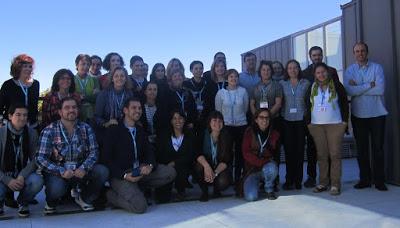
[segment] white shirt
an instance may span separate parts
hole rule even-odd
[[[317,95],[309,99],[314,99],[314,104],[313,108],[311,112],[311,123],[314,124],[337,124],[342,122],[342,119],[340,109],[338,102],[338,95],[330,102],[328,102],[330,95],[329,88],[322,92],[321,88],[318,88],[318,95]]]
[[[243,87],[238,86],[235,90],[222,89],[217,92],[215,99],[215,109],[221,112],[224,118],[225,125],[230,126],[242,126],[247,125],[246,113],[248,109],[249,103],[248,93],[246,91]]]

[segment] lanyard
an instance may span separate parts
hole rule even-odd
[[[269,133],[271,132],[269,132],[267,137],[263,143],[260,136],[260,134],[257,134],[259,143],[260,145],[260,150],[259,154],[260,153],[259,155],[261,156],[263,152],[269,138],[270,134]]]
[[[205,81],[203,86],[201,90],[196,92],[194,91],[192,92],[195,98],[197,98],[195,95],[196,93],[199,94],[198,98],[201,103],[202,101],[202,93],[204,90],[207,83],[206,81]],[[191,84],[192,84],[194,89],[196,89],[196,87],[194,83],[194,79],[191,80]]]
[[[217,146],[218,145],[214,144],[211,134],[210,135],[210,139],[211,151],[212,161],[215,166],[217,163]]]
[[[133,79],[136,83],[138,87],[142,88],[143,86],[144,80],[143,78],[143,81],[139,81],[134,78]]]
[[[62,99],[62,98],[59,92],[57,92],[57,95],[60,102]],[[70,97],[70,95],[68,92],[67,96],[64,97]]]
[[[70,158],[69,161],[72,161],[72,152],[71,143],[74,136],[71,138],[71,142],[69,141],[67,136],[64,131],[60,120],[59,124],[60,130],[62,134],[64,139],[66,142],[68,147],[68,151],[69,157]]]
[[[16,155],[15,158],[15,174],[19,173],[18,172],[18,161],[21,154],[22,147],[23,135],[22,133],[19,138],[19,141],[17,146],[14,141],[15,140],[11,140],[13,141],[13,148]],[[14,139],[14,136],[13,137]]]
[[[116,103],[117,104],[117,108],[116,112],[117,114],[119,110],[122,110],[123,101],[125,96],[125,90],[122,94],[120,101],[118,98],[118,95],[115,94],[115,92],[113,92],[113,98],[115,99],[113,99]]]
[[[81,89],[81,92],[84,94],[86,94],[86,88],[88,81],[88,79],[86,75],[85,79],[82,80],[80,77],[81,76],[77,76],[78,81]]]
[[[23,101],[25,101],[25,105],[27,108],[28,104],[28,90],[29,88],[23,85],[22,85],[21,81],[17,81],[19,82],[19,85],[22,91],[23,92],[25,97],[24,96],[25,100]]]
[[[320,90],[322,95],[321,100],[321,106],[325,104],[324,103],[326,91],[324,91],[324,90],[320,88]]]
[[[127,127],[129,131],[132,138],[134,150],[134,161],[137,161],[138,159],[137,152],[136,137],[136,128],[134,127]]]
[[[185,107],[184,102],[185,96],[183,92],[181,97],[181,95],[180,95],[178,91],[176,91],[176,95],[177,95],[180,101],[181,105],[182,111],[185,112]]]
[[[293,88],[293,87],[290,83],[291,92],[293,96],[294,98],[297,92],[297,88],[298,88],[300,82],[299,81],[294,89]]]
[[[172,136],[171,136],[173,147],[175,150],[177,152],[181,146],[183,141],[184,135],[179,136],[178,138],[176,138]]]

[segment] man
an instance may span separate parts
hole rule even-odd
[[[222,60],[223,61],[226,63],[226,57],[224,53],[222,52],[219,52],[215,53],[214,57],[213,62]],[[211,79],[211,71],[206,71],[205,73],[204,71],[203,77],[208,83]]]
[[[145,86],[148,82],[145,76],[144,75],[144,68],[145,70],[144,63],[142,57],[135,55],[130,60],[130,67],[132,71],[132,74],[130,75],[129,76],[132,83],[134,94],[135,95],[142,98],[144,97],[143,91],[142,91]]]
[[[351,119],[353,126],[353,131],[356,141],[358,157],[358,161],[360,172],[360,181],[353,188],[360,189],[371,187],[371,183],[375,184],[375,188],[381,191],[388,191],[385,184],[384,167],[384,153],[383,149],[385,128],[385,120],[388,113],[384,105],[385,80],[382,65],[369,61],[368,56],[368,47],[366,43],[362,42],[357,42],[353,48],[353,53],[357,62],[347,68],[344,75],[344,85],[349,96],[351,96]],[[372,162],[369,160],[372,156]]]
[[[152,147],[148,141],[144,130],[141,126],[137,124],[142,114],[142,107],[139,99],[132,97],[125,102],[123,110],[124,116],[123,121],[107,130],[107,140],[104,146],[104,151],[106,155],[111,176],[111,188],[107,193],[107,198],[110,203],[117,207],[119,207],[133,213],[144,213],[147,208],[147,204],[146,199],[141,189],[148,188],[154,188],[163,186],[173,181],[176,175],[174,168],[164,165],[156,165],[154,152]]]
[[[307,157],[307,173],[308,177],[304,184],[305,188],[311,188],[315,187],[316,183],[316,178],[317,174],[316,170],[317,160],[317,154],[315,144],[312,137],[307,129],[306,135],[307,141],[307,147],[306,151]],[[312,86],[314,79],[314,66],[318,63],[323,62],[323,51],[321,47],[317,46],[312,46],[309,51],[309,57],[312,63],[302,72],[304,77],[309,81]],[[336,69],[328,66],[328,72],[333,79],[334,80],[339,81],[339,78]]]
[[[260,81],[260,78],[256,70],[257,60],[256,56],[255,54],[251,52],[247,52],[244,56],[244,61],[246,70],[239,74],[239,85],[245,88],[246,89],[248,94],[252,94],[255,87]]]
[[[45,182],[46,190],[46,204],[44,210],[45,214],[50,214],[55,213],[58,200],[66,193],[68,186],[72,186],[71,196],[75,198],[75,202],[85,211],[89,211],[94,209],[92,203],[98,196],[108,178],[108,171],[106,167],[96,163],[98,156],[98,145],[93,131],[89,125],[78,120],[78,102],[71,97],[67,97],[61,100],[59,112],[61,119],[52,123],[42,131],[39,141],[39,147],[36,156],[37,163],[41,167]]]
[[[89,75],[93,77],[100,77],[102,75],[101,72],[102,64],[102,60],[99,56],[95,55],[93,55],[89,58],[91,59],[91,63],[89,71]]]
[[[143,73],[143,78],[147,79],[149,69],[149,65],[146,63],[144,63],[143,66],[143,70],[142,75]]]
[[[33,200],[36,194],[42,189],[43,183],[42,177],[35,173],[36,167],[35,163],[33,160],[36,149],[37,137],[36,130],[27,127],[28,110],[23,104],[12,104],[8,111],[8,118],[9,120],[6,125],[0,128],[0,216],[4,213],[3,209],[5,196],[7,192],[20,192],[17,200],[19,207],[18,213],[20,217],[28,217],[30,214],[29,207],[29,202]]]

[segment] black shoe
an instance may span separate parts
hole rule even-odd
[[[209,200],[209,196],[207,192],[203,192],[199,200],[201,202],[207,202]]]
[[[12,208],[18,208],[18,204],[16,200],[14,198],[14,193],[12,192],[10,193],[6,193],[5,200],[4,198],[5,206]]]
[[[219,191],[214,191],[213,194],[213,198],[218,198],[222,196],[221,192]]]
[[[302,184],[300,183],[296,183],[295,186],[296,191],[297,190],[301,190],[302,188]]]
[[[19,208],[18,213],[19,217],[24,218],[29,217],[30,215],[30,211],[28,206],[26,205],[27,206],[23,205],[20,205]]]
[[[2,205],[0,205],[0,216],[4,214],[4,206]]]
[[[365,182],[359,181],[361,182],[359,182],[356,184],[354,186],[355,189],[362,189],[371,187],[371,183]]]
[[[294,185],[291,183],[287,182],[282,185],[282,189],[287,190],[293,190],[294,189]]]
[[[277,198],[276,194],[274,193],[276,192],[270,192],[268,193],[267,194],[267,199],[270,200],[276,200]]]
[[[384,183],[378,183],[380,184],[375,184],[375,188],[380,191],[388,191],[388,189]]]
[[[51,206],[50,207],[46,201],[46,203],[44,209],[44,214],[47,215],[55,214],[56,212],[56,207]]]
[[[308,177],[308,178],[304,183],[304,187],[308,188],[312,188],[316,186],[316,182],[315,178]]]

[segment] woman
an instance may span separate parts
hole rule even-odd
[[[184,67],[182,63],[179,59],[175,58],[172,58],[169,62],[167,66],[166,75],[168,83],[169,82],[170,82],[174,71],[180,71],[183,76],[185,75],[185,71]]]
[[[28,109],[28,125],[33,128],[36,128],[38,125],[38,110],[39,88],[39,82],[32,77],[33,70],[34,66],[34,59],[26,54],[21,54],[14,58],[11,65],[10,70],[10,74],[13,78],[4,82],[0,90],[0,118],[8,119],[8,110],[11,105],[19,103],[24,104]]]
[[[152,69],[152,71],[150,75],[150,81],[154,81],[157,85],[158,89],[158,97],[165,97],[164,95],[168,89],[169,87],[165,73],[165,66],[161,63],[156,63]]]
[[[192,133],[186,129],[186,115],[179,109],[178,109],[171,112],[169,119],[170,121],[169,130],[161,134],[157,140],[157,152],[156,156],[157,160],[160,164],[164,164],[174,168],[177,174],[174,183],[178,193],[178,199],[182,201],[185,197],[185,188],[188,182],[188,177],[191,172],[191,167],[194,161],[194,138]],[[172,184],[156,189],[157,198],[162,202],[166,202],[170,201],[171,197]]]
[[[242,181],[244,197],[247,201],[254,201],[258,199],[258,191],[261,180],[264,182],[264,189],[267,194],[267,199],[274,200],[277,198],[274,191],[274,181],[278,173],[278,167],[274,159],[274,154],[279,151],[278,140],[279,142],[279,133],[270,126],[271,114],[269,110],[265,108],[261,108],[256,110],[253,116],[254,118],[252,126],[247,128],[243,139],[243,154],[245,165],[244,177]]]
[[[100,85],[100,89],[103,90],[108,88],[111,82],[111,74],[114,70],[116,67],[121,66],[123,67],[125,65],[123,59],[118,53],[112,52],[108,54],[107,54],[103,62],[103,68],[108,71],[107,73],[103,75],[98,78]]]
[[[295,60],[289,60],[286,66],[286,75],[287,79],[279,82],[282,84],[284,99],[285,101],[281,112],[283,119],[284,147],[285,151],[286,171],[286,182],[283,186],[284,190],[301,189],[302,187],[303,171],[304,147],[305,141],[305,125],[304,121],[305,109],[305,104],[304,99],[310,84],[308,80],[302,78],[300,64]]]
[[[74,79],[74,75],[70,70],[66,69],[59,69],[54,75],[51,90],[43,99],[42,110],[42,129],[49,125],[51,123],[55,121],[60,119],[59,113],[59,105],[61,100],[66,97],[73,97],[76,101],[80,102],[80,95],[75,92],[75,83],[73,83]]]
[[[338,80],[334,80],[329,73],[329,67],[324,63],[317,63],[314,67],[314,71],[315,81],[307,92],[306,101],[307,106],[306,121],[309,130],[314,140],[317,149],[319,172],[319,184],[314,190],[316,193],[328,190],[329,182],[331,186],[329,194],[338,195],[341,193],[341,158],[342,140],[346,129],[349,116],[349,110],[347,96],[346,92],[343,86]]]
[[[201,135],[199,138],[200,142],[199,147],[200,151],[201,151],[197,157],[194,168],[202,194],[199,201],[208,201],[209,196],[208,193],[208,186],[211,185],[214,187],[214,196],[217,197],[221,195],[221,191],[225,190],[229,185],[232,179],[231,166],[232,156],[233,158],[232,149],[232,141],[230,135],[224,128],[224,120],[222,114],[216,110],[210,113],[207,123],[207,129]]]
[[[273,71],[274,73],[272,77],[273,80],[278,82],[282,80],[284,80],[284,69],[283,64],[279,61],[275,61],[272,63],[273,69]]]
[[[242,144],[243,134],[247,126],[246,113],[248,109],[249,103],[248,95],[245,89],[239,86],[238,83],[239,75],[237,71],[233,69],[227,70],[227,87],[222,89],[217,92],[215,99],[215,109],[223,114],[224,120],[227,130],[232,137],[235,145],[235,152],[234,156],[235,164],[235,171],[234,175],[235,181],[237,184],[242,174],[243,165],[242,148]]]
[[[143,114],[141,115],[141,119],[140,121],[142,124],[148,136],[149,142],[151,143],[155,143],[156,137],[156,132],[159,132],[160,130],[157,126],[157,122],[153,120],[159,118],[154,116],[158,116],[159,112],[157,112],[157,108],[158,104],[157,99],[158,92],[158,88],[157,84],[153,81],[151,81],[146,84],[145,84],[143,89],[145,97],[145,101],[142,107],[143,107]]]
[[[80,96],[81,102],[80,115],[80,119],[86,122],[90,122],[94,116],[94,112],[97,93],[99,92],[99,86],[97,78],[92,77],[88,75],[90,64],[91,66],[91,60],[89,55],[84,54],[80,54],[76,57],[75,61],[77,72],[75,76],[75,85],[76,91]]]
[[[128,75],[126,69],[120,66],[115,68],[111,75],[111,83],[108,89],[101,91],[96,100],[96,107],[95,116],[96,122],[98,127],[108,128],[112,125],[117,125],[119,120],[121,120],[123,112],[122,111],[124,102],[130,97],[132,96],[131,85],[130,80],[128,80]]]
[[[188,128],[193,128],[195,121],[197,117],[197,113],[195,101],[192,94],[188,90],[183,87],[184,76],[180,70],[176,70],[171,73],[170,87],[166,93],[164,99],[161,100],[164,105],[162,113],[169,113],[175,109],[180,109],[187,117],[186,121]],[[169,120],[164,117],[162,121],[162,126],[168,126]]]

